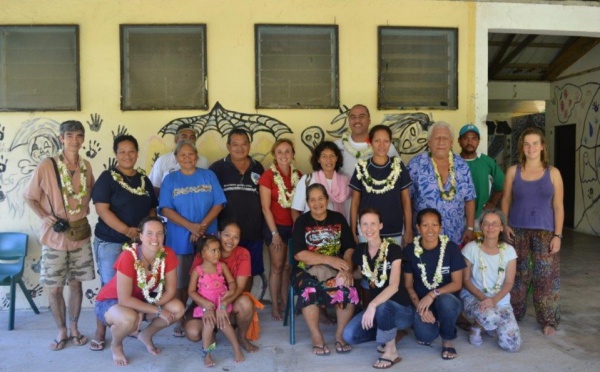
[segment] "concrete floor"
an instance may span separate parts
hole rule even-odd
[[[520,324],[524,347],[519,352],[510,354],[500,350],[492,339],[485,337],[483,346],[477,349],[469,344],[467,333],[460,330],[455,345],[460,356],[451,362],[440,359],[441,344],[439,339],[430,347],[417,346],[412,332],[397,345],[402,361],[392,369],[431,371],[600,371],[600,297],[597,285],[600,281],[600,238],[573,232],[566,232],[561,253],[562,263],[562,322],[556,337],[544,337],[535,321],[531,299],[527,316]],[[199,344],[193,344],[184,339],[172,337],[170,329],[156,335],[154,343],[164,351],[158,356],[149,355],[139,340],[126,339],[125,350],[131,365],[120,368],[113,365],[109,347],[103,352],[91,352],[87,346],[77,347],[69,343],[65,349],[58,352],[50,351],[47,346],[57,333],[52,316],[47,309],[42,309],[42,314],[36,315],[30,310],[17,311],[15,331],[7,331],[7,311],[0,312],[0,371],[47,371],[70,370],[91,372],[121,370],[172,371],[195,371],[203,367]],[[335,371],[339,370],[370,371],[372,363],[378,356],[373,342],[355,346],[350,354],[336,355],[333,346],[334,326],[324,326],[323,331],[332,354],[326,357],[313,356],[307,328],[301,316],[297,317],[296,346],[289,345],[289,329],[271,320],[268,307],[260,313],[262,329],[261,339],[257,343],[262,350],[254,354],[246,354],[246,361],[238,365],[233,360],[231,347],[222,334],[218,334],[219,347],[212,355],[218,365],[212,370],[233,371]],[[80,329],[89,339],[93,335],[95,324],[93,311],[87,310],[81,314]]]

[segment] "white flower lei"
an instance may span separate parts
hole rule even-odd
[[[373,153],[372,147],[370,143],[367,143],[367,148],[363,150],[356,150],[349,142],[349,136],[348,131],[342,135],[341,141],[344,147],[347,152],[357,159],[367,159],[371,157]]]
[[[281,207],[285,208],[289,208],[291,207],[295,189],[300,177],[297,171],[292,164],[290,165],[291,169],[291,178],[292,190],[288,192],[284,182],[283,178],[279,172],[274,163],[270,167],[274,174],[274,181],[278,189],[278,203]]]
[[[453,154],[450,150],[449,155],[449,175],[451,187],[448,192],[445,191],[444,186],[442,182],[442,179],[439,172],[436,164],[432,157],[432,153],[429,151],[429,156],[433,166],[441,196],[443,200],[449,201],[453,200],[456,193],[456,177],[453,156]]]
[[[141,174],[141,185],[136,188],[131,187],[129,184],[124,181],[121,174],[113,170],[110,171],[113,180],[115,181],[122,187],[126,190],[133,194],[143,196],[147,196],[149,195],[145,185],[145,177]]]
[[[70,174],[66,165],[63,161],[63,155],[60,155],[57,162],[61,180],[62,187],[61,191],[65,207],[69,214],[73,215],[81,212],[82,206],[82,200],[87,194],[87,186],[86,169],[84,160],[80,157],[78,165],[80,170],[80,189],[78,193],[75,193],[74,191]],[[71,209],[68,200],[69,197],[78,201],[78,205],[75,209]]]
[[[429,283],[427,278],[426,265],[422,263],[421,258],[420,258],[423,253],[423,249],[420,244],[420,240],[418,236],[414,238],[413,242],[415,247],[414,249],[414,253],[417,258],[419,258],[420,263],[416,265],[421,269],[421,278],[423,283],[427,289],[432,290],[438,287],[442,283],[443,279],[441,272],[447,244],[449,240],[448,236],[444,235],[440,235],[439,238],[441,242],[440,253],[436,269],[433,278],[433,283]]]
[[[377,180],[372,178],[367,169],[367,160],[358,160],[356,168],[357,178],[362,181],[363,186],[368,193],[382,194],[393,189],[401,173],[400,159],[398,157],[394,157],[391,169],[393,169],[386,179],[382,180]],[[370,185],[377,186],[385,186],[380,189],[376,189]]]
[[[166,257],[164,246],[159,250],[152,265],[151,277],[148,282],[144,266],[141,260],[138,259],[137,254],[137,242],[130,246],[125,242],[122,249],[130,252],[135,260],[134,265],[137,275],[137,285],[142,291],[145,299],[148,303],[153,304],[158,302],[162,296],[165,282],[165,255]],[[155,297],[150,296],[150,288],[153,288],[156,284],[158,280],[157,293]]]
[[[482,281],[483,291],[486,295],[489,294],[493,295],[499,292],[504,281],[505,277],[504,261],[505,255],[505,246],[503,242],[500,242],[498,246],[499,252],[498,276],[497,280],[492,289],[488,289],[486,281],[486,273],[487,267],[484,262],[483,259],[481,247],[483,240],[478,238],[477,243],[479,248],[478,252],[479,264],[479,270],[482,276]]]
[[[392,239],[384,238],[380,246],[378,255],[374,263],[374,269],[371,271],[368,261],[367,253],[363,254],[363,260],[361,273],[367,278],[372,286],[374,285],[378,288],[380,288],[384,285],[388,278],[387,274],[387,270],[390,266],[390,263],[387,261],[388,249],[390,243],[394,243]],[[377,281],[377,274],[378,270],[381,273]]]

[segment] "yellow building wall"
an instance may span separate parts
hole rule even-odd
[[[159,137],[158,130],[173,119],[207,114],[218,100],[226,109],[246,113],[257,113],[273,117],[290,126],[296,147],[296,159],[301,171],[309,171],[309,150],[300,139],[301,131],[310,126],[319,126],[326,130],[338,129],[342,122],[330,123],[339,114],[338,110],[255,109],[255,59],[254,25],[260,23],[338,25],[340,105],[350,106],[361,102],[370,108],[373,124],[382,123],[385,114],[397,114],[417,111],[377,111],[377,26],[458,27],[458,110],[424,110],[433,120],[449,122],[457,129],[463,124],[474,120],[476,91],[473,72],[475,67],[475,4],[471,2],[408,0],[166,0],[3,0],[0,15],[0,25],[37,25],[78,24],[79,28],[81,111],[55,112],[0,112],[0,166],[0,197],[0,231],[22,231],[30,234],[30,244],[25,279],[27,286],[32,289],[37,285],[38,275],[35,268],[40,256],[40,247],[36,239],[39,223],[34,215],[24,208],[21,195],[27,177],[18,164],[24,160],[34,165],[28,146],[13,146],[22,127],[40,128],[69,119],[80,120],[86,127],[86,140],[82,154],[99,148],[88,141],[96,141],[101,149],[86,158],[91,161],[95,176],[99,176],[112,153],[113,134],[122,126],[138,139],[141,147],[139,165],[149,171],[154,153],[171,151],[174,136]],[[119,24],[176,24],[206,23],[209,110],[146,111],[120,111],[120,61]],[[212,162],[226,155],[225,140],[215,131],[203,135],[199,140],[199,152]],[[253,142],[252,153],[267,154],[274,138],[260,135]],[[90,131],[91,114],[98,114],[103,121],[99,131]],[[98,290],[98,281],[83,284],[92,294]],[[41,291],[35,301],[42,306],[48,304]],[[89,221],[95,223],[97,217],[93,210]],[[19,296],[19,304],[26,308],[27,302]],[[264,165],[270,165],[271,157],[265,156]],[[84,300],[84,306],[91,306],[91,301]]]

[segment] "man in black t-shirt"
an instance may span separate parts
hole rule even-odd
[[[258,181],[264,170],[263,166],[249,156],[250,146],[250,139],[247,131],[241,128],[235,128],[228,134],[227,145],[229,155],[224,158],[213,163],[210,168],[216,175],[227,198],[227,204],[219,216],[219,222],[228,221],[235,221],[241,227],[241,239],[239,244],[250,251],[251,259],[252,276],[264,273],[263,254],[263,238],[262,234],[263,222],[262,210],[258,188]],[[249,282],[247,290],[252,289],[252,277]]]

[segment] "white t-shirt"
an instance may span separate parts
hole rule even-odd
[[[345,174],[351,178],[353,174],[358,160],[354,154],[350,154],[345,148],[343,143],[341,139],[339,139],[334,142],[342,152],[343,160],[343,166],[340,171]],[[351,135],[348,139],[348,143],[357,151],[361,151],[368,148],[368,142],[353,142]],[[390,147],[388,151],[388,156],[391,157],[396,156],[400,156],[393,144],[390,144]],[[363,159],[368,159],[368,157]]]
[[[489,255],[481,250],[475,241],[472,241],[465,246],[462,250],[463,256],[472,263],[471,281],[476,288],[483,292],[483,284],[479,261],[479,254],[480,250],[483,261],[487,268],[485,272],[486,276],[486,284],[489,289],[493,288],[498,278],[498,267],[500,263],[500,254],[494,255]],[[504,243],[505,247],[504,260],[504,271],[508,265],[509,261],[515,260],[517,256],[515,249],[511,245]],[[507,293],[505,297],[500,300],[497,304],[498,307],[510,305],[510,293]],[[493,295],[488,292],[487,297],[493,297]]]
[[[177,161],[174,152],[170,152],[159,157],[154,164],[150,173],[148,177],[152,183],[155,188],[160,188],[163,180],[166,175],[172,172],[179,170],[180,166]],[[206,158],[202,156],[198,155],[198,159],[196,165],[199,168],[208,169],[208,162]]]

